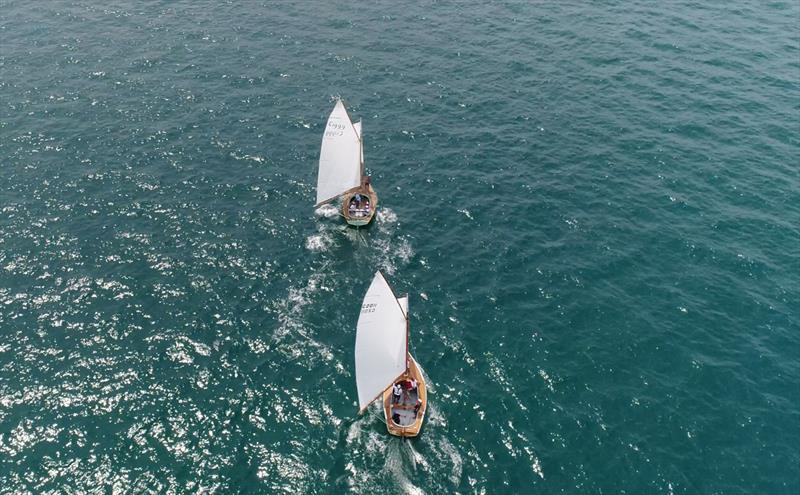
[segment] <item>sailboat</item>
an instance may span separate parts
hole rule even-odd
[[[360,413],[376,400],[381,399],[389,433],[400,437],[413,437],[418,435],[423,423],[427,402],[426,383],[418,365],[409,351],[408,295],[397,298],[382,273],[377,271],[363,300],[357,326],[355,352],[356,378]]]
[[[317,185],[316,208],[342,197],[341,213],[349,225],[360,226],[367,225],[374,217],[377,206],[378,198],[370,182],[370,177],[364,175],[362,128],[360,121],[354,124],[350,119],[342,101],[338,99],[335,106],[328,118],[321,146]]]

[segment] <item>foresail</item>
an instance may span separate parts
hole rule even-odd
[[[338,100],[328,119],[322,141],[319,164],[316,203],[320,204],[336,197],[348,190],[358,186],[361,180],[361,146],[359,135],[351,121],[341,100]]]
[[[363,165],[364,161],[363,147],[362,126],[362,122],[360,121],[353,124],[357,135],[359,139],[359,159],[360,175],[363,175],[364,171]]]
[[[406,295],[399,298],[398,297],[398,301],[406,317],[408,316],[408,295]]]
[[[394,294],[382,274],[377,272],[364,298],[358,320],[355,353],[356,377],[359,402],[359,409],[363,409],[387,388],[392,385],[392,381],[405,371],[407,346],[406,316]]]

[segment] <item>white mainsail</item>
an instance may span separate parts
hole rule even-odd
[[[364,298],[358,320],[355,350],[356,378],[359,401],[359,409],[363,410],[399,377],[406,369],[407,340],[406,313],[381,273],[377,271]]]
[[[338,100],[328,119],[322,141],[317,186],[317,206],[335,198],[348,190],[360,185],[361,177],[361,143],[359,133],[351,121],[341,100]]]

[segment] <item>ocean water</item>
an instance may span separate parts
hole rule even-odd
[[[800,7],[797,1],[551,2],[499,1],[345,2],[68,1],[32,2],[0,0],[0,493],[533,493],[796,494],[800,489]],[[412,350],[431,383],[428,416],[420,438],[405,441],[388,435],[377,407],[358,417],[353,369],[354,332],[361,299],[375,270],[382,269],[398,292],[410,293]],[[378,218],[368,229],[347,229],[330,208],[313,211],[316,164],[325,119],[339,95],[364,127],[366,164],[382,202]]]

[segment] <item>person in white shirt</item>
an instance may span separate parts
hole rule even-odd
[[[393,387],[393,402],[395,403],[399,402],[401,397],[402,391],[402,389],[399,383],[395,383]]]

